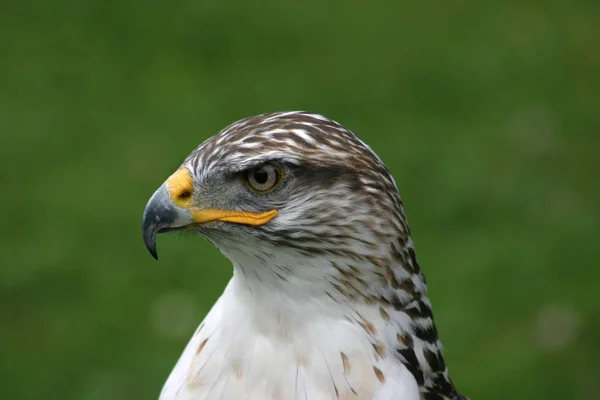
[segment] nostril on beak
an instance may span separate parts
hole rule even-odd
[[[166,182],[168,188],[170,199],[178,206],[184,208],[190,208],[193,192],[193,180],[188,170],[184,168],[181,168],[172,175]]]
[[[188,200],[191,196],[191,191],[187,190],[183,190],[178,196],[178,200],[183,201],[184,201]]]
[[[184,208],[188,208],[190,206],[192,194],[191,190],[187,189],[182,189],[179,193],[174,196],[174,202],[179,206]]]

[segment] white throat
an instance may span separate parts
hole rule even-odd
[[[411,373],[394,358],[391,344],[397,339],[386,326],[387,322],[378,305],[341,300],[326,276],[331,267],[315,258],[310,265],[294,265],[279,257],[276,264],[265,265],[265,257],[251,257],[227,248],[226,254],[235,264],[234,276],[217,302],[193,336],[164,387],[160,399],[283,400],[377,399],[414,400],[419,398],[417,385]]]

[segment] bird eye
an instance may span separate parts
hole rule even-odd
[[[252,169],[247,172],[246,181],[248,186],[254,191],[262,194],[274,189],[281,181],[283,174],[281,169],[271,164],[265,164],[265,165]]]

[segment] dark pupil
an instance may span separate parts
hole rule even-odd
[[[254,178],[257,183],[262,184],[266,183],[268,179],[269,175],[267,171],[264,169],[259,169],[254,172]]]

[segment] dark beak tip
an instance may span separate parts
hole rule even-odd
[[[156,236],[157,232],[155,227],[145,223],[142,229],[143,233],[143,237],[144,243],[147,249],[150,253],[154,259],[158,260],[157,250],[156,245]]]
[[[144,241],[147,249],[150,253],[154,259],[158,260],[158,258],[155,240],[149,239],[151,240],[146,240],[146,237]]]
[[[152,196],[145,207],[142,219],[142,234],[145,246],[154,259],[158,260],[156,241],[156,237],[158,233],[166,232],[178,217],[178,211],[171,201],[165,185],[162,185]]]

